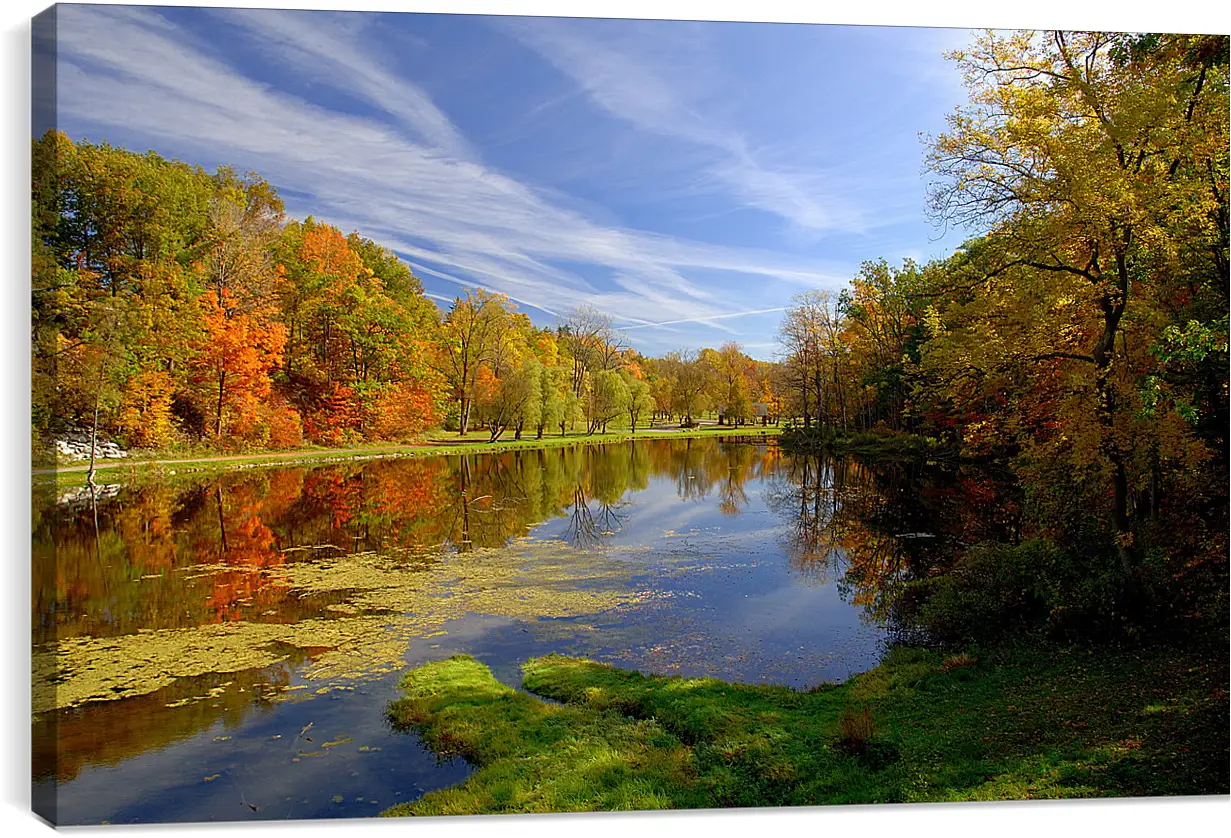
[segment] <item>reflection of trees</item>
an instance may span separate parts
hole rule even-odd
[[[269,573],[291,559],[271,522],[282,520],[287,506],[282,489],[299,484],[278,471],[256,477],[217,480],[178,490],[161,483],[126,489],[117,497],[96,500],[81,510],[51,506],[51,513],[38,515],[34,531],[33,642],[41,645],[63,636],[129,634],[141,629],[181,628],[240,618],[254,619],[272,608],[289,618],[311,615],[319,608],[313,601],[290,596],[288,589]]]
[[[216,622],[241,618],[245,612],[258,607],[265,610],[278,604],[285,593],[284,587],[272,584],[267,572],[284,564],[287,556],[279,548],[275,534],[265,522],[262,507],[269,493],[257,493],[248,485],[230,487],[226,494],[219,483],[215,488],[215,505],[217,509],[219,562],[225,569],[212,575],[212,590],[206,604],[213,609]]]
[[[670,453],[670,468],[675,477],[678,497],[682,500],[699,501],[707,497],[714,481],[705,466],[708,461],[705,455],[713,450],[712,446],[690,438],[686,440],[684,447],[674,446],[667,449]],[[705,443],[712,443],[712,440],[704,440]]]
[[[788,520],[784,546],[791,562],[801,573],[824,581],[836,577],[845,595],[874,614],[883,614],[885,606],[912,569],[920,567],[920,548],[935,545],[935,521],[918,491],[923,487],[923,475],[900,464],[882,464],[876,468],[850,458],[824,459],[813,456],[790,457],[768,496],[769,506]]]
[[[745,508],[749,501],[743,486],[743,481],[737,480],[734,469],[732,469],[725,480],[721,483],[719,509],[725,515],[729,516],[738,515],[744,506]]]
[[[565,530],[564,539],[575,547],[586,549],[597,547],[608,538],[621,530],[629,515],[619,513],[616,507],[609,503],[599,502],[596,511],[591,509],[590,501],[581,485],[574,490],[574,499],[570,508],[568,525]]]
[[[233,473],[181,487],[158,483],[126,488],[119,494],[76,506],[57,506],[54,497],[40,498],[33,518],[35,643],[81,634],[122,634],[144,629],[179,628],[226,620],[292,619],[316,613],[325,606],[315,598],[301,599],[279,581],[278,569],[288,563],[366,551],[405,556],[417,566],[443,549],[502,546],[548,519],[567,517],[567,537],[578,546],[590,546],[629,525],[628,493],[644,489],[654,477],[672,480],[682,500],[716,497],[723,514],[737,514],[748,502],[745,484],[772,471],[778,455],[772,447],[693,440],[652,440],[495,454],[390,460]]]
[[[718,465],[721,475],[718,480],[719,490],[719,510],[726,516],[738,515],[749,502],[744,486],[750,478],[764,476],[766,463],[763,454],[766,449],[744,444],[723,444],[719,450],[721,460]]]
[[[833,574],[843,572],[856,553],[866,565],[882,567],[890,575],[896,568],[893,543],[888,539],[873,536],[864,523],[876,513],[883,500],[865,469],[850,460],[823,460],[813,457],[795,457],[787,461],[785,468],[776,475],[767,498],[768,506],[786,519],[788,526],[784,546],[793,565],[802,573],[825,581]]]
[[[769,473],[777,456],[776,449],[766,445],[723,442],[718,439],[691,438],[681,441],[661,440],[649,442],[655,474],[675,480],[677,496],[682,500],[702,501],[717,489],[720,508],[725,515],[737,514],[748,502],[744,487],[749,479],[760,479]]]
[[[791,562],[801,573],[824,580],[837,577],[844,594],[876,615],[884,615],[888,604],[906,581],[925,576],[937,565],[949,562],[964,543],[990,538],[1013,528],[1017,506],[1004,498],[1003,484],[990,475],[953,473],[915,463],[889,462],[864,463],[851,458],[823,459],[813,456],[794,456],[775,470],[767,504],[788,523],[784,546]]]
[[[644,489],[648,484],[653,462],[650,445],[635,441],[621,446],[588,446],[572,449],[573,468],[569,472],[576,481],[567,509],[568,521],[563,538],[577,548],[594,548],[623,529],[629,517],[624,499],[629,492]]]

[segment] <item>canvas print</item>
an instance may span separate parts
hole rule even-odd
[[[1228,37],[1223,34],[1005,30],[58,4],[32,24],[32,782],[34,811],[56,825],[1211,795],[1228,795]]]

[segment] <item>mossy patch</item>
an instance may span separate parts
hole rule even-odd
[[[403,682],[407,696],[390,708],[390,719],[397,727],[414,727],[440,756],[462,756],[477,766],[477,772],[457,787],[434,792],[415,802],[390,809],[386,814],[467,814],[475,812],[546,812],[659,809],[677,806],[681,798],[695,792],[696,773],[690,750],[653,720],[639,720],[588,708],[546,703],[499,683],[485,666],[465,655],[415,669]]]
[[[385,814],[467,814],[628,808],[674,808],[1227,793],[1227,672],[1195,665],[1174,649],[1138,650],[1111,658],[1070,650],[1020,650],[1002,653],[994,661],[953,669],[931,652],[899,648],[880,666],[839,686],[801,692],[782,687],[651,676],[586,660],[551,655],[524,664],[524,687],[559,704],[543,702],[497,682],[486,667],[465,656],[415,669],[404,680],[406,698],[390,706],[394,726],[419,732],[425,743],[439,754],[464,757],[480,769],[463,784],[393,808]],[[871,718],[869,736],[857,750],[841,748],[843,718]],[[1172,713],[1157,712],[1162,696],[1171,696]]]

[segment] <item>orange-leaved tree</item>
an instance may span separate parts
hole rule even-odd
[[[286,340],[286,327],[260,312],[227,314],[230,292],[223,291],[221,302],[211,296],[204,297],[203,338],[193,364],[196,381],[212,398],[213,434],[220,439],[231,423],[249,421],[271,394],[270,372],[280,364]]]

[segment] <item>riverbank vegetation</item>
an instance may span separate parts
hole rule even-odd
[[[498,682],[483,664],[464,656],[426,665],[405,676],[406,696],[389,708],[393,725],[416,731],[437,754],[464,757],[477,767],[469,780],[388,810],[388,816],[905,802],[1227,793],[1225,694],[1221,671],[1189,667],[1185,652],[1174,649],[1133,649],[1114,656],[1072,649],[1059,656],[1020,648],[988,661],[902,648],[880,666],[847,682],[802,692],[782,687],[646,676],[583,660],[554,656],[530,660],[524,667],[525,687],[551,704]]]
[[[954,551],[950,562],[909,569],[912,585],[899,602],[900,614],[948,636],[971,639],[1012,615],[1012,623],[1042,624],[1071,637],[1094,631],[1226,631],[1228,539],[1228,40],[1222,37],[1053,32],[988,34],[954,56],[968,84],[970,103],[949,117],[949,131],[930,140],[931,210],[938,221],[981,231],[951,257],[926,264],[868,262],[839,297],[809,291],[788,311],[782,327],[786,413],[802,418],[783,438],[795,450],[905,453],[998,465],[1012,476],[1020,505],[1016,524],[1000,543]]]

